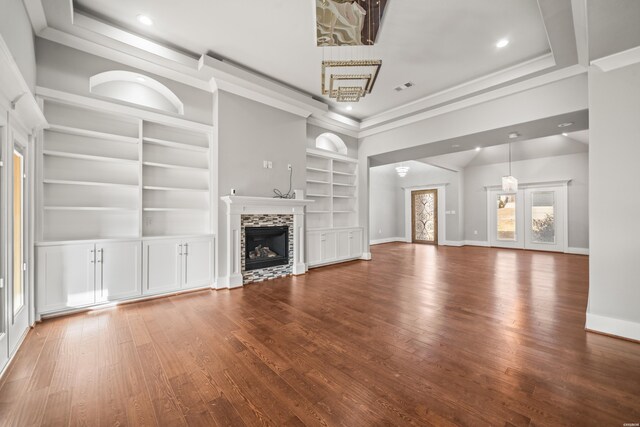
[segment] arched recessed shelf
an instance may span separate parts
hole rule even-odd
[[[345,143],[338,135],[329,132],[319,135],[316,139],[316,148],[333,152],[345,155],[347,154],[347,147]]]
[[[184,115],[184,105],[177,95],[166,86],[158,81],[148,76],[133,72],[121,70],[113,70],[94,75],[90,79],[90,92],[94,94],[111,98],[180,115]]]

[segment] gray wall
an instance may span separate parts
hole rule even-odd
[[[358,139],[354,137],[349,136],[342,133],[327,129],[311,124],[307,124],[307,148],[311,148],[315,149],[315,141],[318,136],[322,134],[327,132],[332,133],[340,137],[344,141],[347,146],[347,156],[353,158],[357,158],[358,146]]]
[[[563,156],[551,157],[513,162],[512,167],[512,174],[521,182],[534,182],[572,179],[568,189],[568,209],[569,239],[568,246],[576,248],[589,248],[588,183],[588,161],[589,157],[587,153],[580,153]],[[487,230],[487,194],[484,186],[500,185],[502,176],[508,173],[508,163],[500,163],[465,168],[464,184],[465,236],[464,240],[483,241],[488,241]],[[477,236],[474,231],[478,232]]]
[[[286,193],[289,186],[289,172],[286,164],[293,164],[293,189],[304,189],[306,185],[306,119],[224,91],[218,91],[218,179],[220,196],[228,195],[231,188],[237,189],[237,195],[250,196],[272,197],[274,187]],[[218,277],[226,276],[226,225],[226,205],[220,201],[218,212],[219,264]],[[273,161],[273,169],[263,169],[263,160]]]
[[[397,175],[395,168],[399,164],[394,164],[374,167],[370,168],[370,184],[371,188],[370,201],[370,240],[377,240],[397,237],[408,238],[411,236],[405,236],[405,187],[413,187],[446,184],[446,211],[456,211],[455,215],[446,215],[446,227],[444,241],[456,241],[461,240],[462,231],[461,224],[458,219],[461,214],[461,173],[455,172],[414,161],[410,161],[403,164],[410,167],[409,173],[403,179]]]
[[[21,0],[0,0],[0,33],[2,36],[19,68],[22,75],[33,93],[36,83],[36,61],[34,43],[34,37],[28,15]]]
[[[147,75],[166,86],[177,95],[184,104],[184,115],[180,117],[197,122],[207,124],[213,124],[213,97],[211,93],[159,76],[155,75],[103,58],[43,39],[38,38],[36,42],[37,66],[37,82],[39,86],[55,89],[83,96],[94,97],[89,90],[89,78],[94,75],[105,71],[120,70],[135,72]],[[110,103],[119,101],[109,99]]]
[[[399,178],[395,170],[395,164],[370,168],[370,183],[372,191],[370,202],[371,203],[370,214],[370,235],[372,240],[376,240],[403,237],[404,235],[403,221],[401,219],[404,208],[403,194],[400,188]]]
[[[590,283],[587,327],[602,327],[596,323],[590,324],[589,314],[611,318],[617,325],[619,320],[630,322],[624,329],[603,331],[640,340],[640,200],[637,186],[640,181],[640,168],[637,163],[640,158],[640,63],[604,73],[592,66],[589,73],[590,107],[590,233],[591,240],[590,259]]]

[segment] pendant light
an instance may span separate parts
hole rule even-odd
[[[509,142],[509,176],[502,176],[502,190],[505,192],[517,192],[518,188],[518,180],[512,176],[511,165],[512,167],[511,146],[511,142]]]
[[[400,166],[396,167],[396,171],[400,177],[405,177],[407,174],[410,168],[411,167],[405,166],[404,167],[404,163],[401,163]]]

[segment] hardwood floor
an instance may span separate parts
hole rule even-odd
[[[0,423],[11,426],[56,425],[335,425],[352,426],[397,425],[615,426],[640,422],[640,344],[584,332],[588,282],[588,257],[469,247],[455,248],[394,243],[373,247],[374,259],[314,270],[305,276],[281,279],[232,291],[204,291],[46,321],[32,329],[11,368],[0,382]]]

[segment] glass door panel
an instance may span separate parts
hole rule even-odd
[[[24,260],[23,256],[24,250],[24,226],[23,222],[24,208],[23,184],[24,166],[24,157],[16,149],[13,153],[13,199],[12,203],[13,209],[13,283],[13,315],[15,316],[24,308],[25,302],[24,276],[23,267]]]
[[[437,190],[421,190],[412,192],[412,243],[438,244],[438,240],[437,195]]]
[[[488,195],[489,211],[489,240],[490,246],[496,247],[515,248],[524,248],[522,213],[523,197],[521,191],[515,192],[504,192],[496,190],[490,190]]]
[[[497,211],[496,232],[497,240],[515,242],[517,239],[517,232],[516,228],[517,220],[516,212],[517,202],[517,194],[499,194],[497,197]]]
[[[566,187],[549,187],[547,188],[533,188],[525,190],[526,207],[525,208],[525,221],[527,225],[525,240],[525,244],[527,249],[564,252],[567,244],[565,235],[566,223],[565,225],[566,199]]]

